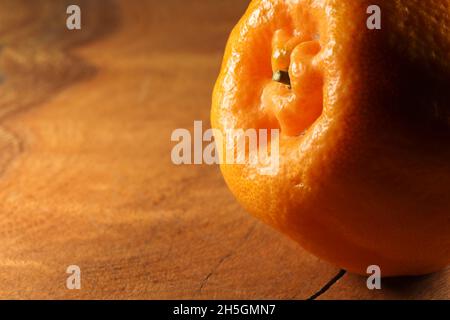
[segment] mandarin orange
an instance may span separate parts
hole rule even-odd
[[[450,0],[375,0],[381,11],[381,30],[367,28],[368,8],[374,0],[253,0],[244,16],[233,30],[227,45],[221,71],[214,90],[211,118],[213,128],[223,131],[235,128],[280,129],[280,168],[276,175],[261,175],[256,164],[221,164],[221,170],[228,186],[239,201],[249,212],[297,241],[306,249],[319,257],[351,272],[365,274],[369,265],[379,265],[383,276],[414,275],[429,273],[446,267],[450,259]]]

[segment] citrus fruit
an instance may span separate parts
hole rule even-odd
[[[383,276],[426,274],[444,268],[450,260],[450,0],[376,0],[381,12],[381,30],[367,27],[368,9],[372,1],[360,0],[252,0],[247,11],[232,32],[228,42],[220,74],[214,89],[211,118],[213,128],[224,132],[229,129],[279,129],[279,171],[273,175],[262,175],[255,163],[221,164],[221,170],[228,186],[237,199],[249,212],[289,236],[315,255],[351,272],[365,274],[368,265],[379,265]]]

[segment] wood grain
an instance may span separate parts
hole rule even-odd
[[[255,220],[242,210],[227,190],[217,167],[199,166],[175,166],[170,162],[171,132],[177,128],[192,128],[193,120],[202,120],[209,126],[209,110],[212,87],[219,68],[226,37],[247,5],[246,1],[193,0],[145,1],[103,1],[0,0],[0,7],[0,264],[0,298],[80,298],[84,299],[211,298],[270,298],[303,299],[311,296],[340,271],[306,253],[294,243]],[[448,271],[417,283],[417,289],[393,296],[388,292],[385,297],[416,297],[449,298]],[[360,282],[347,274],[321,297],[338,298],[369,297]],[[78,3],[82,9],[82,31],[68,31],[65,26],[66,6]],[[82,273],[82,290],[66,290],[66,267],[73,264],[79,265]],[[420,295],[431,289],[434,295]],[[377,297],[383,297],[385,291],[381,290]],[[356,289],[360,295],[350,294]]]

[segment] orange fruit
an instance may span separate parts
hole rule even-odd
[[[228,129],[280,129],[280,168],[276,175],[261,175],[255,163],[221,164],[221,170],[228,186],[241,204],[251,213],[295,240],[312,253],[354,273],[365,274],[369,265],[379,265],[383,276],[426,274],[444,268],[450,260],[450,0],[376,0],[381,10],[381,30],[367,28],[367,9],[374,1],[362,0],[254,0],[233,31],[228,42],[221,71],[214,90],[211,118],[213,128],[224,132]]]

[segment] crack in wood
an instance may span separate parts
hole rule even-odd
[[[308,300],[314,300],[316,299],[327,291],[338,281],[346,274],[346,270],[341,269],[338,274],[331,279],[319,290],[307,299]]]
[[[200,285],[199,292],[201,292],[208,282],[211,277],[218,269],[223,263],[225,261],[236,253],[239,248],[248,240],[256,227],[256,223],[255,222],[243,238],[239,245],[238,245],[230,252],[221,258],[219,261],[213,268],[206,276],[202,281]]]

